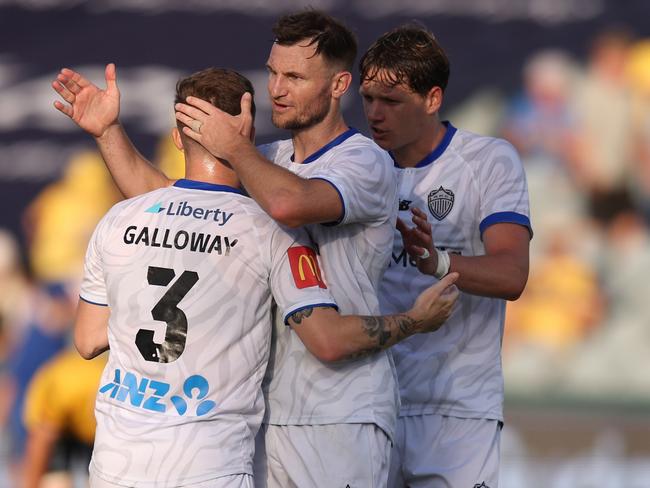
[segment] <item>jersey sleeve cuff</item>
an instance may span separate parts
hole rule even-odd
[[[481,237],[486,229],[494,224],[505,223],[512,223],[521,225],[527,228],[532,240],[533,234],[532,227],[528,216],[515,212],[498,212],[488,216],[482,220],[479,226]]]
[[[343,208],[341,216],[335,221],[324,223],[321,225],[329,226],[333,226],[341,224],[345,219],[346,213],[346,209],[345,200],[341,191],[335,183],[329,179],[322,177],[315,177],[309,179],[316,180],[320,180],[324,181],[328,183],[335,189],[338,194],[341,201],[342,207]]]
[[[317,303],[299,306],[291,310],[284,315],[284,324],[289,327],[288,319],[294,314],[300,311],[311,308],[320,307],[326,307],[333,308],[338,311],[338,307],[335,303],[331,302],[323,302],[321,303]]]
[[[79,295],[79,298],[83,301],[90,304],[100,306],[106,307],[109,305],[106,303],[102,303],[102,301],[98,299],[92,300],[81,295]]]

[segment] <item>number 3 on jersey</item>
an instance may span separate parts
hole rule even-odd
[[[141,329],[136,333],[135,343],[143,358],[147,361],[163,363],[169,363],[178,359],[184,350],[186,342],[188,324],[186,314],[177,306],[199,279],[198,273],[191,271],[184,271],[181,275],[171,286],[151,310],[152,318],[166,323],[165,340],[160,344],[154,342],[154,330]],[[147,275],[148,283],[155,286],[168,286],[175,277],[175,273],[173,269],[149,266]]]

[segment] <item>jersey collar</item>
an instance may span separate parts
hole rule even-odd
[[[433,150],[414,166],[416,168],[421,168],[429,165],[439,158],[444,152],[450,144],[453,137],[457,130],[449,121],[444,121],[442,122],[446,129],[445,134],[439,144]],[[401,168],[396,161],[392,153],[390,151],[389,153],[394,162],[395,167]]]
[[[225,185],[214,184],[210,183],[192,180],[184,179],[179,179],[172,185],[175,187],[187,189],[193,189],[209,191],[215,191],[235,193],[242,195],[246,195],[241,189]]]
[[[350,127],[344,132],[305,159],[302,164],[307,164],[313,162],[319,158],[328,151],[346,140],[359,132],[357,129]],[[291,161],[294,162],[295,153],[291,155]]]

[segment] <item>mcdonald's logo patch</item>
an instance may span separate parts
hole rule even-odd
[[[288,249],[288,256],[293,277],[296,285],[299,289],[316,286],[323,288],[327,288],[323,280],[315,252],[312,248],[304,246],[296,246]]]

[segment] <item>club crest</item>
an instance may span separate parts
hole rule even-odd
[[[453,192],[440,186],[437,190],[430,192],[428,196],[428,206],[431,213],[439,222],[448,215],[452,209],[455,197]]]

